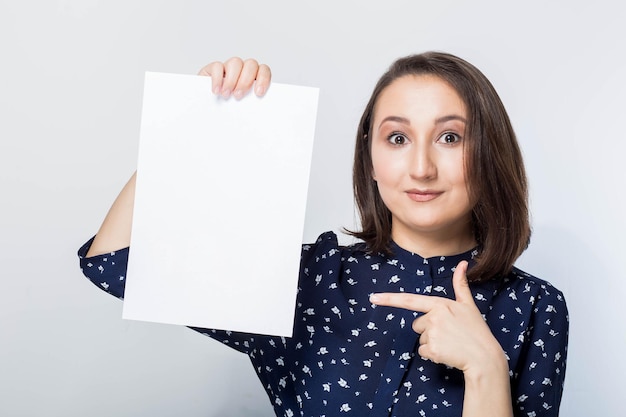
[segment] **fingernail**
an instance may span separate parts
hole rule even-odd
[[[239,99],[243,97],[243,91],[241,90],[234,90],[236,91],[232,94],[238,99]]]
[[[371,294],[369,298],[370,302],[375,303],[379,301],[380,301],[380,296],[377,294]]]
[[[264,94],[264,88],[262,86],[258,85],[255,88],[256,93],[259,97],[260,96]]]
[[[213,94],[218,95],[219,95],[220,91],[220,89],[217,85],[216,87],[214,87],[212,91],[213,91]]]
[[[226,98],[230,96],[231,92],[231,90],[229,89],[223,89],[221,95],[222,93],[222,96]]]

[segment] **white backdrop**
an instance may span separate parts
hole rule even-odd
[[[275,81],[321,87],[305,239],[311,242],[321,231],[354,226],[350,179],[353,138],[359,115],[377,78],[395,57],[433,49],[450,51],[478,65],[494,83],[508,109],[522,145],[530,178],[534,233],[532,245],[517,265],[564,290],[571,313],[570,349],[562,416],[624,416],[626,409],[619,386],[626,371],[626,321],[620,318],[626,286],[624,267],[625,196],[624,133],[626,54],[623,44],[626,32],[617,1],[500,2],[496,1],[231,1],[1,1],[0,6],[0,260],[0,416],[272,416],[271,408],[245,357],[185,328],[121,320],[121,302],[103,293],[81,276],[75,251],[96,231],[114,197],[135,169],[144,71],[195,73],[203,64],[235,55],[254,57],[272,66]]]

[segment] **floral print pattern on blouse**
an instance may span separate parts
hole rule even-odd
[[[423,258],[392,244],[393,256],[369,253],[363,243],[339,247],[335,233],[325,232],[312,244],[303,246],[293,338],[289,338],[198,328],[193,329],[248,355],[277,415],[281,417],[306,416],[377,416],[393,417],[462,416],[464,376],[461,371],[420,357],[417,353],[419,335],[412,330],[412,321],[422,313],[389,307],[375,306],[369,302],[369,295],[376,292],[405,292],[453,298],[452,277],[456,265],[462,260],[472,261],[477,252],[471,251],[455,256]],[[568,333],[568,312],[563,294],[547,282],[515,268],[509,274],[499,279],[469,285],[475,302],[508,358],[514,415],[521,417],[558,416],[565,374]],[[99,288],[119,298],[123,298],[129,248],[90,258],[85,257],[92,240],[79,249],[80,265],[84,274]]]

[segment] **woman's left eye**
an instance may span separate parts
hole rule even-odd
[[[460,142],[461,138],[458,134],[450,132],[447,132],[440,136],[439,141],[444,143],[447,144],[453,144],[459,142]]]

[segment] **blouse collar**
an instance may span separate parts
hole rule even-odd
[[[471,267],[475,263],[474,259],[479,253],[478,248],[474,248],[459,254],[447,256],[437,256],[425,258],[415,253],[409,251],[401,247],[392,241],[390,246],[393,254],[404,267],[408,269],[416,269],[416,273],[419,275],[427,273],[434,278],[450,278],[453,274],[454,270],[460,261],[464,260],[468,261]]]

